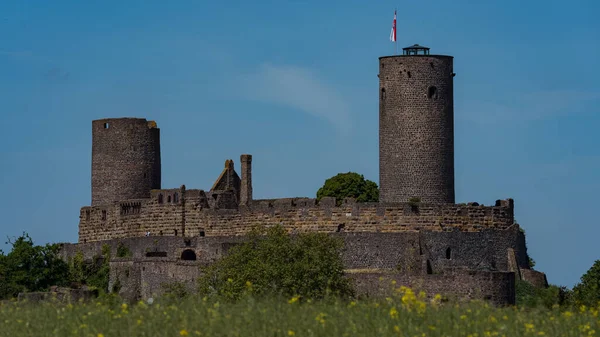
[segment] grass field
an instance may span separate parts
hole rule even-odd
[[[377,301],[342,301],[336,300],[309,302],[294,297],[287,299],[255,299],[250,297],[234,302],[227,302],[194,297],[177,300],[162,300],[150,304],[142,302],[132,305],[123,304],[115,298],[68,305],[47,302],[39,304],[8,302],[0,303],[0,336],[91,336],[95,337],[132,336],[302,336],[447,336],[596,336],[600,330],[598,309],[584,307],[568,310],[559,308],[543,309],[495,308],[481,302],[474,302],[459,304],[439,304],[439,296],[430,301],[406,288],[400,288],[395,296]]]

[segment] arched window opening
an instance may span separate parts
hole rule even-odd
[[[345,226],[345,224],[339,224],[337,228],[337,232],[342,232],[344,230]]]
[[[174,203],[178,203],[179,197],[177,191],[175,194],[174,192],[173,201]]]
[[[436,99],[438,98],[437,89],[435,86],[431,86],[428,88],[428,92],[427,95],[429,99]]]
[[[386,92],[385,88],[382,88],[381,91],[381,100],[385,100],[386,96]]]
[[[171,198],[170,194],[167,198],[167,202],[170,203],[171,203]]]
[[[108,124],[110,123],[104,123],[104,129],[108,129],[110,125]]]
[[[177,236],[178,234],[178,232],[176,228],[174,231],[174,235]]]
[[[181,260],[193,261],[197,260],[197,258],[196,254],[193,250],[189,249],[187,249],[183,251],[181,255]]]
[[[432,266],[430,260],[427,260],[426,263],[426,270],[427,274],[433,274]]]
[[[163,204],[163,196],[164,195],[160,194],[158,196],[158,202],[159,204]]]
[[[446,259],[451,259],[451,249],[449,246],[446,250]]]

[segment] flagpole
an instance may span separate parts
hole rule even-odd
[[[395,42],[394,40],[395,46],[395,55],[398,55],[398,51],[397,38],[396,29],[397,31],[397,21],[395,24],[394,30],[395,28],[394,36],[395,34]],[[395,7],[395,19],[396,17],[397,7],[396,9]]]

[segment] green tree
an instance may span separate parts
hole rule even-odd
[[[318,190],[316,195],[318,201],[325,197],[336,197],[338,207],[342,202],[344,198],[349,197],[355,198],[359,202],[377,202],[379,199],[379,190],[377,185],[375,182],[365,179],[364,176],[353,172],[346,173],[340,173],[326,180],[323,186]]]
[[[291,236],[280,226],[264,229],[255,229],[249,236],[247,241],[232,248],[227,255],[202,271],[203,275],[199,280],[199,289],[201,294],[216,294],[231,298],[238,298],[248,290],[256,295],[277,294],[288,296],[298,295],[307,298],[322,298],[328,295],[345,296],[352,294],[351,284],[345,276],[341,252],[343,245],[341,239],[332,237],[322,233],[308,233]]]
[[[58,244],[47,244],[43,246],[35,245],[28,234],[24,233],[15,240],[7,242],[13,246],[11,252],[6,255],[0,251],[0,298],[4,299],[17,296],[19,292],[34,291],[43,291],[48,290],[50,286],[54,285],[63,286],[68,285],[69,279],[69,269],[67,264],[58,256],[59,248]]]
[[[589,306],[593,305],[597,305],[600,301],[600,260],[596,260],[590,269],[582,276],[580,282],[573,289],[573,296],[577,304],[584,304]]]

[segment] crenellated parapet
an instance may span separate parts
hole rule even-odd
[[[128,237],[151,236],[229,236],[246,235],[255,225],[282,225],[291,232],[397,232],[420,231],[458,231],[475,232],[487,229],[506,229],[514,225],[514,204],[512,199],[498,200],[494,206],[485,206],[475,203],[463,204],[389,203],[357,203],[348,198],[337,207],[335,198],[326,197],[319,201],[309,198],[290,198],[255,200],[242,207],[237,207],[233,191],[211,194],[201,190],[187,190],[183,186],[177,189],[152,190],[151,199],[134,199],[106,205],[81,208],[79,228],[79,243]]]

